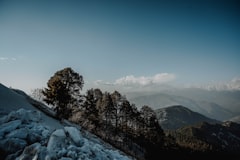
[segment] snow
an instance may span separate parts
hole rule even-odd
[[[83,130],[76,126],[71,126],[71,123],[62,123],[48,116],[30,104],[28,102],[23,96],[16,93],[0,84],[0,116],[1,114],[0,123],[0,152],[6,154],[6,159],[14,159],[18,160],[27,159],[46,160],[49,159],[72,160],[128,160],[131,158],[124,154],[108,144],[99,139],[95,136]],[[63,124],[67,125],[69,126],[64,126]]]

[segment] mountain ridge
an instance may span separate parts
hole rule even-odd
[[[221,122],[214,119],[209,118],[197,112],[195,112],[186,107],[179,105],[173,105],[175,106],[171,106],[162,108],[155,110],[157,117],[158,120],[161,127],[166,130],[174,130],[182,127],[196,124],[202,122],[215,123],[219,123]]]
[[[219,105],[213,102],[210,102],[201,100],[197,101],[190,98],[177,95],[175,95],[164,93],[158,93],[150,94],[146,95],[147,96],[141,95],[134,98],[132,98],[129,100],[137,105],[137,106],[148,105],[154,108],[155,109],[163,108],[169,106],[176,105],[180,105],[185,106],[193,111],[197,112],[206,116],[209,117],[222,121],[234,117],[234,114],[230,111]]]

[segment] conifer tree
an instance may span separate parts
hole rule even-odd
[[[45,95],[44,101],[49,104],[53,105],[58,117],[60,118],[64,118],[68,119],[71,114],[73,107],[77,106],[79,102],[81,99],[80,91],[82,88],[84,83],[83,78],[82,76],[75,72],[69,67],[56,72],[49,80],[47,84],[47,88],[44,88],[43,93],[44,97]]]

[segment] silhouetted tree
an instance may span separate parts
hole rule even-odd
[[[44,97],[45,95],[44,101],[49,104],[53,105],[58,117],[61,118],[65,118],[67,119],[71,115],[73,107],[78,105],[78,104],[81,99],[80,91],[82,88],[84,83],[83,78],[82,76],[75,72],[70,68],[68,67],[56,72],[49,80],[47,84],[47,88],[44,88],[43,93]]]
[[[98,100],[95,96],[94,91],[96,90],[91,89],[87,91],[87,94],[86,94],[84,103],[82,107],[83,114],[85,118],[86,119],[87,119],[92,123],[93,123],[95,127],[98,126],[99,122],[99,113],[97,107],[96,109],[96,104]]]

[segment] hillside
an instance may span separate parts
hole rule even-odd
[[[193,151],[191,152],[195,152],[210,153],[216,155],[235,155],[237,156],[233,159],[238,159],[240,147],[240,125],[236,123],[230,122],[225,122],[221,124],[211,124],[204,122],[197,125],[189,126],[178,129],[176,131],[170,132],[170,136],[171,135],[175,138],[177,143],[181,146],[189,149]],[[228,158],[234,158],[229,156]]]
[[[0,122],[0,150],[1,158],[12,159],[41,159],[39,160],[48,159],[65,159],[72,160],[81,158],[82,159],[120,159],[124,160],[130,158],[121,152],[90,133],[77,126],[66,121],[61,122],[47,115],[29,103],[28,99],[23,92],[19,91],[17,92],[0,84],[0,111],[1,115]]]
[[[155,110],[160,126],[165,130],[173,130],[186,126],[196,124],[202,122],[215,123],[219,123],[219,121],[212,119],[209,118],[196,112],[194,112],[187,108],[179,105],[175,105],[177,106],[172,106],[159,109]]]

